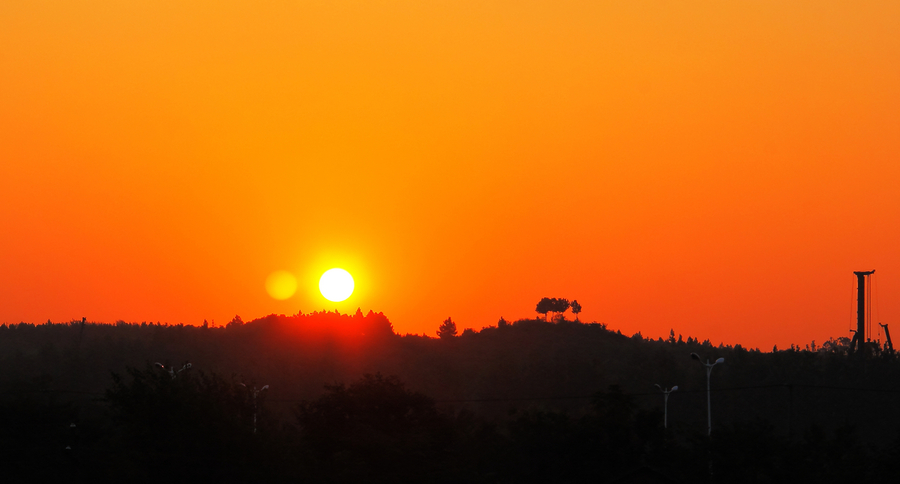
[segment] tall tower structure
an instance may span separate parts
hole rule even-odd
[[[866,278],[875,272],[875,270],[870,271],[853,271],[857,278],[857,330],[851,342],[850,347],[851,352],[857,352],[861,351],[866,340]]]

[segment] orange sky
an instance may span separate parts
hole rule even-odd
[[[541,296],[575,298],[584,305],[582,319],[656,337],[675,332],[766,349],[850,334],[853,270],[876,270],[878,320],[900,326],[900,2],[786,1],[304,1],[2,1],[0,14],[0,323],[79,319],[198,323],[324,309],[384,311],[399,333],[433,333],[448,315],[464,329],[530,316]],[[318,274],[337,265],[355,274],[357,290],[346,303],[328,303],[317,293]],[[265,278],[275,270],[289,270],[301,280],[297,296],[278,302],[265,293]]]

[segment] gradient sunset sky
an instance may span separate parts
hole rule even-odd
[[[876,270],[876,320],[900,328],[900,1],[488,1],[317,1],[3,0],[0,14],[0,323],[127,320],[193,324],[327,309],[384,311],[398,332],[432,334],[448,315],[463,329],[532,316],[541,296],[575,298],[585,307],[580,319],[655,338],[676,333],[766,349],[851,334],[854,270]],[[330,303],[318,293],[318,276],[331,267],[344,267],[356,278],[356,292],[346,302]],[[297,295],[279,302],[266,294],[265,278],[276,270],[290,271],[300,280]]]

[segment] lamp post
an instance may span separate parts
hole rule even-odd
[[[691,357],[699,362],[706,367],[707,379],[707,397],[708,419],[708,436],[711,436],[711,409],[710,386],[710,377],[712,369],[716,364],[721,364],[725,362],[724,358],[718,358],[714,363],[710,363],[708,358],[706,363],[703,363],[700,357],[695,353],[691,353]]]
[[[177,375],[183,371],[190,369],[192,366],[192,364],[188,362],[180,369],[176,371],[173,367],[167,367],[159,362],[155,362],[154,366],[160,369],[169,373],[172,379],[175,379]]]
[[[674,386],[669,390],[665,389],[658,384],[654,384],[664,395],[664,428],[667,428],[667,401],[670,393],[678,390],[678,386]]]
[[[256,434],[257,432],[257,405],[256,401],[259,393],[268,389],[270,385],[266,385],[261,388],[257,390],[255,386],[252,388],[251,392],[253,399],[253,433]],[[245,383],[241,383],[239,384],[249,389]]]

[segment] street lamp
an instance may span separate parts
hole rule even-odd
[[[654,384],[664,395],[664,428],[667,428],[667,401],[670,393],[678,390],[678,386],[674,386],[669,390],[665,389],[658,384]]]
[[[710,382],[710,377],[712,368],[717,364],[721,364],[725,362],[724,358],[719,358],[713,363],[709,363],[708,358],[706,363],[703,363],[700,357],[695,353],[691,353],[691,357],[699,362],[706,367],[707,377],[707,397],[708,419],[708,436],[711,436],[711,415]]]
[[[270,385],[266,385],[259,389],[254,386],[251,391],[253,399],[253,433],[256,434],[257,432],[257,405],[256,401],[259,393],[268,389]],[[250,389],[243,383],[239,384],[244,387]]]
[[[187,363],[180,369],[176,371],[173,367],[167,367],[159,362],[155,362],[154,366],[160,369],[169,373],[172,379],[175,379],[177,375],[183,371],[190,369],[192,367],[191,363]]]

